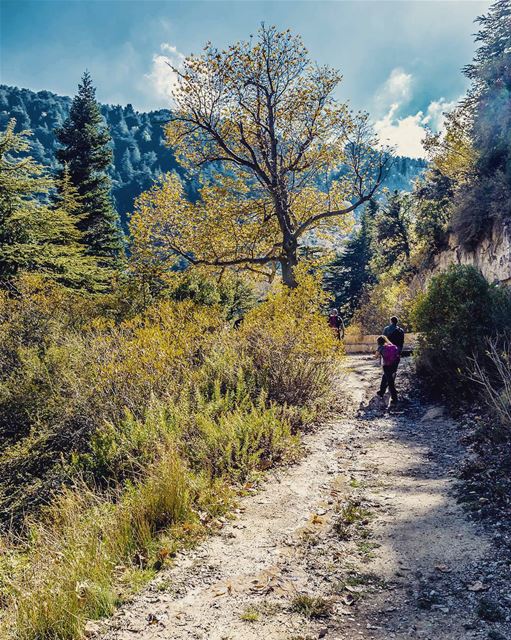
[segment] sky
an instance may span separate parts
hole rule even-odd
[[[38,90],[49,90],[62,95],[73,95],[83,71],[87,68],[92,75],[100,102],[131,104],[139,111],[171,106],[172,72],[166,61],[177,63],[192,52],[198,53],[208,40],[221,47],[254,34],[262,21],[302,35],[312,60],[340,69],[344,77],[337,94],[338,100],[349,101],[352,108],[369,112],[381,139],[392,143],[399,153],[413,157],[425,156],[420,142],[426,126],[437,130],[442,127],[443,116],[465,92],[468,84],[460,69],[472,59],[474,51],[475,18],[487,11],[490,2],[475,0],[354,0],[350,1],[318,0],[200,0],[0,0],[0,83]]]

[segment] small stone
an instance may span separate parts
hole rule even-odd
[[[85,625],[84,632],[85,637],[90,638],[94,637],[98,635],[99,635],[100,629],[100,628],[99,624],[93,621],[87,621]]]
[[[445,412],[443,407],[439,406],[433,406],[427,411],[421,419],[421,423],[430,421],[442,418]]]

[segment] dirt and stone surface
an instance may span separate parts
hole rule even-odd
[[[305,456],[293,466],[270,471],[256,493],[241,500],[235,518],[193,550],[179,553],[170,569],[163,570],[149,586],[94,635],[105,640],[230,640],[393,639],[455,640],[470,639],[511,640],[511,574],[509,551],[464,512],[456,499],[457,488],[456,473],[463,455],[458,424],[447,417],[439,406],[426,405],[404,393],[399,409],[389,412],[375,393],[380,372],[374,361],[364,356],[348,358],[348,369],[340,383],[341,393],[350,395],[351,407],[342,419],[334,420],[304,437]],[[408,364],[402,363],[397,385],[406,386]]]

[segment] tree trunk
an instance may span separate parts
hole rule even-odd
[[[295,244],[287,250],[285,254],[280,260],[282,272],[282,282],[287,286],[291,288],[296,288],[298,284],[295,277],[294,270],[298,262],[297,255],[297,248]]]

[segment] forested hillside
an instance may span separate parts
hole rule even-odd
[[[138,112],[129,104],[125,106],[103,104],[100,109],[111,133],[114,158],[110,173],[113,185],[113,196],[124,227],[127,222],[127,215],[132,211],[135,197],[147,189],[160,174],[175,170],[183,177],[184,172],[177,162],[171,150],[165,143],[163,125],[169,120],[170,112],[164,109],[150,112]],[[58,167],[56,152],[58,145],[54,132],[67,118],[71,104],[71,98],[46,91],[34,92],[30,90],[0,85],[0,128],[4,129],[10,118],[15,118],[17,122],[16,130],[29,129],[33,131],[31,154],[37,162],[54,169]],[[410,190],[413,180],[426,168],[426,161],[398,156],[386,182],[388,189]],[[194,183],[184,180],[189,194],[194,194]]]
[[[337,99],[341,70],[314,62],[301,36],[263,23],[256,33],[221,50],[209,41],[200,54],[184,58],[173,90],[173,110],[138,114],[130,107],[99,105],[92,77],[85,71],[72,101],[49,93],[1,87],[0,107],[0,640],[77,640],[100,637],[100,623],[170,565],[187,569],[185,579],[172,581],[163,573],[141,609],[103,640],[171,638],[281,638],[283,628],[296,638],[353,637],[369,640],[411,637],[501,639],[510,637],[509,576],[511,541],[511,292],[504,282],[489,282],[474,265],[453,265],[428,280],[424,275],[454,235],[461,246],[472,247],[511,224],[511,0],[499,0],[477,21],[476,54],[468,67],[469,93],[447,117],[445,131],[426,140],[430,163],[394,157],[378,138],[368,114],[355,112]],[[494,525],[495,545],[467,520],[453,497],[458,490],[474,518]],[[211,561],[200,550],[193,561],[187,552],[213,532],[222,532],[210,546],[221,550]],[[373,344],[375,358],[345,356],[353,336]],[[261,489],[256,517],[243,521],[246,498]],[[294,468],[267,483],[260,482],[269,468],[292,463]],[[178,598],[185,599],[190,611],[170,609]],[[228,522],[235,514],[242,516],[234,533]],[[342,337],[339,309],[348,327]],[[196,595],[206,588],[202,607]],[[194,173],[211,179],[190,181]],[[458,409],[446,419],[448,405]]]
[[[169,148],[165,146],[164,134],[162,126],[169,118],[169,112],[165,110],[153,111],[146,113],[136,112],[132,106],[101,105],[101,112],[111,133],[114,158],[111,174],[115,202],[123,223],[126,223],[126,214],[132,210],[134,198],[151,185],[155,178],[162,173],[174,170],[183,173]],[[58,166],[56,152],[58,145],[55,135],[55,128],[60,127],[69,114],[71,98],[57,95],[47,91],[34,92],[29,90],[1,85],[0,90],[0,128],[4,128],[10,118],[16,118],[17,123],[16,130],[29,129],[33,132],[31,155],[38,162],[55,170]]]

